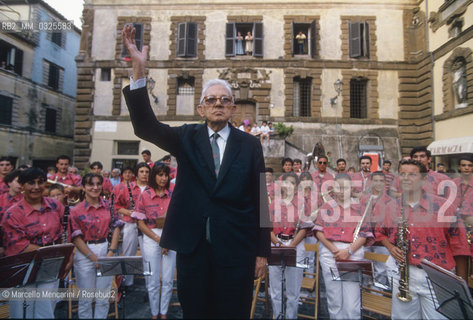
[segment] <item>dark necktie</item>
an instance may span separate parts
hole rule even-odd
[[[212,152],[215,168],[215,172],[218,177],[218,175],[220,167],[220,152],[219,147],[217,143],[217,139],[220,137],[218,133],[214,133],[212,136],[211,144]]]

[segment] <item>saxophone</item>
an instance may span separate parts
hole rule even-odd
[[[397,294],[398,299],[404,302],[408,302],[412,300],[412,298],[409,293],[409,252],[410,246],[407,233],[408,233],[408,221],[405,215],[404,208],[404,204],[405,203],[401,202],[402,205],[401,210],[401,218],[398,225],[397,243],[396,244],[399,249],[401,249],[404,258],[404,262],[399,262],[398,268],[400,276],[399,285],[399,291]]]

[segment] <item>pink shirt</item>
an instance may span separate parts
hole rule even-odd
[[[318,171],[316,171],[312,173],[312,176],[314,184],[317,188],[317,203],[317,207],[322,206],[323,202],[322,193],[325,191],[322,189],[322,185],[326,182],[329,181],[333,181],[334,179],[333,175],[327,171],[321,178]],[[328,189],[332,189],[332,184],[328,184],[326,188],[329,186],[331,187]]]
[[[57,241],[60,241],[62,232],[62,221],[64,214],[64,206],[56,200],[48,197],[43,197],[43,201],[40,210],[36,210],[24,199],[20,200],[16,205],[7,210],[3,220],[4,236],[4,244],[7,256],[21,253],[24,250],[31,244],[42,246],[50,245]]]
[[[69,228],[70,240],[71,240],[78,236],[82,236],[84,241],[90,241],[106,239],[109,233],[110,223],[112,218],[110,210],[110,204],[108,200],[99,199],[101,200],[97,208],[91,205],[85,200],[81,202],[71,209],[69,220]],[[117,227],[117,215],[114,213],[112,228]]]
[[[173,167],[170,166],[170,180],[171,180],[177,177],[177,169]]]
[[[373,198],[371,202],[370,206],[367,212],[367,220],[370,224],[373,232],[375,231],[376,225],[383,222],[382,219],[385,215],[378,216],[381,212],[385,212],[387,204],[393,199],[384,193],[377,198]],[[367,205],[370,197],[370,195],[363,195],[360,200],[360,204],[362,209],[362,214],[364,214]],[[376,243],[372,245],[383,245],[380,243]],[[378,242],[380,240],[374,239]]]
[[[1,195],[0,196],[0,224],[2,221],[3,216],[6,211],[7,210],[22,199],[23,199],[23,195],[20,193],[13,197],[8,192]]]
[[[128,185],[125,183],[121,183],[115,187],[114,191],[115,195],[115,210],[118,212],[119,209],[123,208],[131,210],[135,210],[141,191],[140,187],[134,182],[130,182],[130,187],[133,200],[135,204],[135,206],[133,209],[130,200]],[[120,219],[125,222],[130,223],[134,222],[133,217],[125,215],[120,215]]]
[[[382,171],[385,177],[385,190],[387,193],[392,184],[395,177],[395,175],[389,172]]]
[[[447,197],[450,191],[447,187],[443,190],[441,185],[440,184],[441,182],[445,180],[450,180],[450,179],[447,175],[430,170],[429,169],[427,176],[425,180],[424,189],[427,193],[432,193],[436,195],[440,195],[440,193],[442,193],[442,197]],[[440,189],[439,191],[439,186],[440,185]]]
[[[286,235],[293,236],[297,230],[299,219],[300,213],[298,209],[298,199],[295,195],[292,200],[288,204],[280,199],[277,199],[271,202],[269,206],[270,213],[270,217],[273,224],[273,231],[275,235],[282,234]],[[309,211],[307,206],[301,210],[305,210],[303,214],[307,216],[310,215],[310,211]]]
[[[9,188],[7,184],[3,181],[3,178],[0,178],[0,195],[5,193],[9,191]]]
[[[473,178],[466,184],[461,183],[462,179],[463,178],[459,177],[453,180],[457,187],[456,200],[453,206],[459,210],[462,215],[468,215],[473,216]]]
[[[371,181],[370,177],[371,173],[366,174],[362,171],[356,173],[351,176],[352,180],[353,191],[359,193],[357,192],[362,192],[367,190],[369,187],[371,183]]]
[[[322,231],[327,239],[333,241],[337,241],[351,243],[354,237],[354,232],[362,215],[360,204],[351,203],[349,208],[343,208],[334,200],[330,200],[322,206],[316,221],[316,224],[313,230]],[[359,233],[359,237],[363,237],[369,239],[371,243],[373,239],[373,233],[366,218]]]
[[[113,186],[109,178],[103,177],[103,185],[102,183],[103,190],[104,192],[109,194],[111,195],[113,191]]]
[[[410,243],[409,259],[409,263],[415,265],[419,265],[423,258],[449,270],[455,267],[455,261],[453,257],[459,255],[470,255],[470,250],[466,244],[466,235],[465,230],[462,225],[457,224],[453,227],[451,222],[445,222],[439,221],[439,211],[445,209],[444,217],[454,217],[455,213],[452,207],[445,206],[445,199],[435,195],[425,193],[419,203],[413,209],[410,205],[405,207],[405,215],[408,220],[408,229],[407,238]],[[379,240],[388,239],[392,244],[396,244],[398,231],[398,220],[401,216],[401,212],[400,208],[401,204],[400,199],[392,200],[387,204],[385,212],[377,212],[376,215],[383,218],[383,222],[377,225],[376,230],[376,238]],[[374,210],[380,210],[377,206]]]
[[[132,217],[138,220],[144,220],[147,226],[152,229],[156,227],[156,219],[160,217],[165,217],[169,204],[172,194],[169,190],[165,190],[164,195],[159,197],[152,188],[147,188],[140,196],[137,203],[137,207],[135,211],[132,215]]]

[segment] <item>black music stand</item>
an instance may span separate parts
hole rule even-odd
[[[277,318],[278,319],[286,319],[286,313],[285,292],[286,284],[285,275],[285,271],[287,266],[292,267],[296,267],[297,264],[296,261],[297,252],[295,247],[271,247],[271,255],[269,260],[268,265],[280,266],[282,270],[281,287],[281,310]]]
[[[31,274],[33,269],[35,265],[35,261],[36,251],[31,252],[23,253],[16,255],[0,258],[0,274],[2,274],[3,278],[0,282],[0,287],[3,288],[23,287],[31,283]],[[26,306],[27,308],[26,300],[23,300],[23,319],[27,318],[26,317]]]
[[[0,281],[0,287],[23,287],[29,284],[40,282],[50,282],[55,281],[65,274],[65,268],[69,259],[64,259],[70,256],[75,246],[71,244],[62,244],[60,245],[46,246],[33,251],[3,258],[0,259],[0,274],[7,277]],[[23,302],[23,318],[26,318],[26,299]]]
[[[0,287],[3,288],[21,287],[31,283],[29,279],[34,265],[34,259],[36,255],[36,250],[31,252],[21,253],[21,254],[0,258],[0,274],[2,275],[2,279],[0,279]]]
[[[360,287],[360,293],[362,289],[364,283],[374,284],[373,269],[373,262],[369,260],[336,260],[336,270],[330,269],[332,275],[332,279],[336,281],[341,281],[358,282]],[[361,315],[363,310],[362,294],[360,294],[360,311]]]
[[[348,281],[364,283],[367,279],[369,283],[373,283],[373,265],[372,261],[368,260],[336,260],[336,270],[331,268],[332,279],[338,281]]]
[[[74,249],[74,245],[70,243],[62,244],[42,247],[37,250],[37,254],[35,257],[35,262],[38,267],[32,274],[35,278],[35,282],[51,282],[63,278],[67,275],[68,270],[65,269],[71,255]]]
[[[422,267],[427,274],[427,276],[429,287],[436,310],[443,315],[450,319],[473,319],[473,300],[466,281],[452,272],[438,266],[424,259],[421,263]]]
[[[116,257],[102,257],[98,259],[97,277],[107,276],[128,275],[139,275],[148,276],[152,275],[149,262],[148,263],[146,271],[143,265],[143,256],[120,256]],[[126,319],[126,291],[125,288],[122,292],[123,304],[123,311],[122,316]]]

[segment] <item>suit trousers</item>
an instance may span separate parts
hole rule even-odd
[[[153,317],[159,314],[166,315],[168,311],[169,303],[172,297],[173,279],[176,260],[176,252],[172,250],[169,250],[167,255],[162,255],[162,249],[157,242],[145,235],[143,235],[143,244],[142,249],[144,270],[147,270],[149,264],[152,275],[147,277],[146,286],[148,291],[151,313]],[[155,228],[151,230],[160,237],[162,233],[162,229]],[[160,296],[160,284],[162,278],[161,297]]]
[[[322,268],[322,272],[326,289],[328,309],[330,317],[330,319],[361,319],[360,308],[360,287],[358,282],[334,280],[332,277],[332,271],[338,276],[335,260],[333,257],[333,253],[320,242],[320,264]],[[364,256],[364,250],[361,246],[354,254],[350,256],[350,260],[361,260]],[[351,243],[339,242],[332,242],[338,249],[345,249],[349,247]]]
[[[216,259],[212,251],[211,245],[203,237],[194,251],[189,254],[178,253],[176,258],[178,295],[183,312],[183,318],[233,318],[240,319],[249,318],[253,291],[253,286],[255,262],[256,257],[251,263],[234,266],[226,266],[219,263]]]
[[[138,229],[136,223],[131,223],[125,222],[122,230],[123,234],[122,251],[123,256],[135,256],[137,251],[138,243]],[[124,278],[123,282],[122,282],[124,286],[129,286],[133,285],[133,275],[125,275]]]
[[[391,319],[445,319],[447,318],[435,310],[435,305],[428,285],[427,274],[424,270],[418,268],[412,265],[409,266],[409,293],[412,298],[411,302],[403,302],[397,298],[397,294],[399,291],[399,272],[395,261],[390,255],[387,262],[389,274],[392,276],[393,284],[392,312]]]
[[[50,319],[54,318],[54,312],[57,300],[50,299],[52,300],[40,300],[32,301],[30,300],[26,301],[26,313],[24,318],[29,319]],[[23,300],[13,300],[9,302],[9,313],[11,319],[19,318],[23,318]],[[25,288],[50,289],[57,289],[59,284],[59,280],[49,282],[39,282],[34,284],[26,285]]]
[[[112,285],[113,277],[111,276],[97,277],[95,264],[78,250],[76,250],[74,258],[74,271],[76,278],[77,287],[80,289],[106,289],[110,290]],[[79,299],[78,308],[78,315],[80,319],[107,319],[109,308],[109,299],[95,299],[95,311],[93,311],[92,305],[93,299],[89,298]],[[89,247],[94,254],[98,257],[103,257],[107,255],[108,242],[97,244],[88,244]]]

